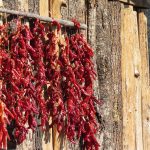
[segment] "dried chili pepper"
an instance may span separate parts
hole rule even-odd
[[[94,96],[93,84],[96,74],[94,70],[94,65],[92,61],[93,51],[81,34],[77,33],[65,38],[63,42],[59,39],[62,38],[61,31],[61,25],[54,20],[49,27],[45,27],[39,20],[35,20],[33,28],[21,24],[20,20],[13,20],[16,24],[16,30],[12,33],[8,34],[7,31],[9,27],[9,23],[3,26],[0,26],[0,66],[1,64],[0,73],[0,80],[2,80],[2,88],[0,98],[6,106],[5,112],[1,111],[9,116],[11,120],[15,120],[14,136],[18,144],[22,143],[26,138],[29,129],[35,130],[38,125],[45,129],[50,117],[52,117],[52,122],[49,126],[57,125],[58,132],[64,132],[69,140],[74,143],[78,139],[83,138],[84,149],[91,150],[98,150],[99,145],[95,137],[98,127],[95,115],[96,112],[94,107],[95,103],[99,103]],[[0,142],[6,145],[5,140],[8,136],[6,127],[7,121],[7,117],[5,123],[3,117],[1,117],[2,126],[0,129],[1,133],[3,131],[0,138]],[[74,20],[75,27],[79,30],[80,25],[77,21]],[[40,124],[37,123],[36,116],[40,119]]]
[[[8,116],[12,118],[13,119],[14,117],[12,113],[7,109],[4,103],[0,100],[0,148],[3,149],[7,149],[7,139],[11,140],[10,139],[10,138],[8,134],[7,128],[7,124],[10,124],[8,117]]]
[[[61,75],[64,80],[61,81],[61,83],[63,91],[63,99],[65,107],[66,116],[63,118],[66,118],[66,122],[63,126],[65,127],[65,132],[67,136],[67,137],[71,142],[75,143],[76,139],[78,139],[82,136],[83,139],[84,149],[91,150],[96,149],[94,150],[98,150],[99,146],[99,145],[94,135],[96,134],[98,127],[95,115],[94,103],[97,102],[96,98],[94,97],[93,82],[95,78],[94,64],[93,64],[91,60],[94,54],[93,51],[88,44],[84,39],[82,35],[78,33],[72,35],[68,38],[67,36],[66,41],[66,47],[63,49],[61,51],[59,63],[61,64]],[[79,28],[78,23],[77,25],[75,21],[75,25]]]
[[[51,23],[53,24],[52,25],[56,26],[56,29],[53,30],[48,33],[48,39],[46,47],[45,55],[46,59],[46,75],[48,83],[47,92],[46,90],[47,100],[47,106],[49,113],[52,118],[52,123],[50,126],[54,125],[52,124],[56,124],[58,125],[57,128],[59,132],[62,130],[63,122],[64,111],[64,107],[62,93],[61,84],[60,84],[62,79],[60,71],[60,66],[58,62],[60,53],[59,50],[59,43],[60,29],[60,25],[55,21]]]
[[[17,31],[8,35],[5,32],[4,28],[4,34],[9,37],[6,38],[9,42],[9,51],[5,41],[1,43],[2,51],[1,49],[2,55],[1,62],[2,66],[0,74],[3,81],[2,88],[2,95],[1,97],[4,102],[10,111],[13,113],[15,122],[14,135],[16,139],[19,144],[23,142],[26,138],[26,134],[28,133],[28,129],[35,129],[37,125],[35,117],[38,113],[39,117],[40,115],[42,127],[44,127],[47,120],[46,104],[44,99],[42,97],[43,91],[43,87],[46,83],[45,78],[45,71],[43,62],[42,45],[42,41],[36,37],[40,36],[44,36],[43,34],[42,25],[36,21],[36,25],[34,29],[34,35],[32,35],[31,31],[26,25],[22,25],[18,20],[17,22]],[[31,41],[35,43],[31,45]],[[2,41],[6,40],[2,38]]]

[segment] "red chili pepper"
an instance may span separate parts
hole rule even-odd
[[[45,27],[39,20],[36,20],[31,28],[20,23],[20,21],[14,20],[17,28],[13,33],[8,34],[9,23],[3,26],[0,26],[0,66],[1,64],[0,73],[0,80],[2,80],[2,89],[0,95],[1,100],[5,103],[6,107],[4,110],[6,114],[11,120],[15,120],[14,136],[19,144],[25,140],[29,128],[33,130],[39,125],[43,130],[45,129],[50,117],[52,117],[52,122],[50,126],[57,125],[58,133],[63,132],[71,142],[75,143],[74,141],[77,139],[83,138],[84,149],[91,150],[98,150],[99,145],[95,137],[98,127],[95,116],[96,111],[94,107],[95,103],[100,103],[94,96],[93,84],[96,74],[94,70],[94,65],[92,61],[92,58],[94,54],[92,49],[80,33],[75,34],[65,38],[65,43],[61,43],[60,37],[61,33],[61,25],[54,20],[49,27]],[[0,128],[0,145],[6,145],[6,138],[8,138],[8,134],[6,128],[6,124],[9,123],[7,116],[5,119],[1,119],[2,125]],[[79,30],[80,25],[77,21],[74,20],[75,27]],[[40,124],[36,123],[36,115],[40,120]],[[53,28],[49,29],[55,25],[57,29]]]
[[[61,73],[62,76],[65,77],[65,80],[62,80],[62,85],[65,101],[63,102],[65,102],[67,106],[65,111],[67,112],[65,117],[63,118],[66,118],[66,125],[65,123],[64,127],[66,130],[66,134],[69,140],[73,142],[77,138],[83,137],[84,148],[88,150],[92,149],[98,150],[99,145],[94,136],[96,133],[98,127],[96,123],[94,104],[96,102],[97,102],[94,97],[94,92],[92,84],[95,77],[95,73],[93,69],[93,64],[91,60],[93,55],[92,49],[90,48],[81,35],[77,33],[77,34],[71,36],[70,39],[66,38],[66,40],[67,46],[61,52],[60,60],[62,64],[61,67],[62,72]],[[69,50],[69,54],[67,53]]]
[[[10,138],[7,131],[7,124],[9,124],[8,116],[9,116],[13,119],[14,117],[12,113],[7,109],[4,103],[0,100],[0,148],[3,149],[7,149],[7,139],[11,140],[10,139]]]
[[[76,19],[72,19],[72,21],[77,29],[81,28],[80,27],[80,24]]]

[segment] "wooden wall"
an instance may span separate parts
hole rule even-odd
[[[142,122],[143,140],[143,149],[145,150],[149,150],[150,148],[150,113],[150,83],[149,85],[150,78],[149,74],[150,72],[149,67],[150,69],[149,58],[150,60],[149,55],[148,42],[148,37],[147,32],[148,34],[147,27],[147,19],[150,19],[146,17],[144,13],[140,12],[138,14],[139,21],[138,19],[139,27],[139,38],[140,44],[141,62],[141,69],[142,67],[141,75],[142,89],[141,91],[142,95],[141,99],[142,107]]]
[[[139,8],[133,9],[133,6],[115,1],[101,0],[99,1],[93,0],[18,0],[2,0],[5,8],[21,10],[37,13],[43,16],[50,16],[59,18],[70,19],[75,18],[83,23],[87,23],[88,27],[87,31],[83,31],[84,35],[86,36],[88,41],[95,50],[95,55],[93,60],[95,63],[95,68],[98,75],[95,84],[95,95],[104,101],[102,106],[97,105],[95,107],[97,111],[96,116],[98,121],[101,126],[99,132],[98,130],[97,138],[101,146],[100,150],[150,150],[150,101],[149,74],[147,30],[147,19],[144,13],[144,11]],[[34,134],[29,134],[28,138],[22,145],[18,146],[19,150],[23,149],[32,150],[39,149],[48,150],[46,149],[55,150],[59,150],[62,144],[58,138],[58,135],[54,128],[47,133],[46,136],[37,129]],[[82,140],[74,145],[65,140],[62,149],[65,150],[78,150],[82,148]],[[45,139],[50,142],[45,144]]]
[[[81,0],[67,0],[67,8],[63,8],[62,12],[62,16],[67,19],[76,18],[81,22],[85,22],[88,26],[87,33],[87,40],[95,50],[95,55],[94,60],[96,69],[98,74],[97,78],[97,82],[95,84],[95,95],[99,98],[103,99],[104,103],[102,107],[96,105],[97,113],[97,119],[101,126],[99,131],[97,137],[101,146],[101,149],[109,150],[111,149],[122,150],[122,118],[121,83],[121,44],[120,37],[121,21],[120,23],[121,13],[120,15],[121,6],[120,2],[112,1],[100,0],[102,1],[89,0],[85,1]],[[77,150],[83,145],[79,143],[75,145],[68,143],[67,145],[67,149],[73,150]]]
[[[149,121],[150,113],[150,107],[149,109],[150,101],[149,78],[149,67],[148,48],[147,25],[147,19],[144,13],[139,9],[136,11],[134,11],[132,5],[127,8],[122,8],[121,13],[121,33],[122,55],[121,59],[122,63],[122,90],[123,112],[123,150],[150,150],[150,119]]]
[[[101,145],[101,148],[107,150],[113,149],[114,150],[122,150],[122,109],[121,86],[121,44],[120,39],[121,19],[120,21],[121,15],[120,17],[121,6],[120,2],[114,1],[110,1],[102,0],[97,2],[96,15],[96,51],[97,61],[96,59],[97,65],[99,88],[100,98],[103,99],[104,103],[102,107],[99,107],[98,112],[100,113],[101,117],[100,122],[102,126],[101,127],[101,131],[99,137]]]

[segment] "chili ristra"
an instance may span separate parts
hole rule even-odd
[[[18,20],[12,20],[16,25],[16,31],[8,33],[11,23],[8,23],[0,27],[0,62],[1,66],[0,71],[0,80],[2,80],[2,85],[0,99],[1,99],[0,104],[0,133],[2,133],[0,137],[0,146],[6,146],[6,139],[9,138],[6,127],[8,122],[3,117],[5,113],[11,121],[14,120],[15,126],[13,133],[18,144],[22,143],[26,138],[29,129],[35,130],[39,126],[42,130],[46,129],[47,123],[51,129],[55,124],[59,133],[63,132],[65,136],[67,136],[68,140],[74,143],[82,137],[83,141],[83,148],[89,150],[99,150],[99,144],[96,139],[95,135],[99,127],[96,118],[96,112],[94,106],[99,101],[94,97],[93,82],[95,79],[96,75],[92,58],[94,54],[92,49],[88,44],[84,38],[83,35],[78,32],[69,36],[61,34],[61,25],[55,21],[48,25],[40,22],[39,20],[35,20],[31,28],[23,24]],[[73,21],[77,30],[80,26],[79,23],[74,20]],[[52,121],[49,125],[49,119],[52,118]],[[36,121],[38,116],[40,123]]]

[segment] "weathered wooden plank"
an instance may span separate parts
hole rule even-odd
[[[73,0],[69,0],[67,6],[68,4],[68,19],[70,19],[70,20],[75,18],[76,19],[80,22],[83,23],[87,22],[86,21],[86,2],[83,0],[75,0],[77,1]]]
[[[149,8],[150,8],[150,0],[119,0],[119,1],[129,4],[134,5],[136,7]]]
[[[34,14],[39,14],[40,7],[39,9],[40,5],[39,7],[40,0],[29,0],[28,3],[29,8],[29,12],[36,13]]]
[[[88,26],[87,33],[87,38],[88,42],[93,49],[94,51],[94,56],[93,61],[95,65],[95,70],[97,74],[97,65],[96,60],[97,62],[96,46],[96,2],[93,0],[89,0],[87,4],[87,22]],[[98,76],[97,76],[95,81],[94,84],[94,94],[98,100],[99,98],[100,100],[99,87]],[[98,105],[94,108],[96,108],[96,116],[99,124],[100,122],[101,124],[100,120],[101,116],[99,109],[101,108]],[[98,142],[99,142],[100,146],[101,144],[100,135],[101,137],[100,129],[97,133],[96,137]],[[101,148],[102,150],[102,145]]]
[[[142,88],[142,112],[143,130],[143,140],[144,150],[149,150],[150,148],[150,105],[149,88],[149,64],[148,49],[148,45],[147,28],[147,18],[144,13],[145,12],[140,12],[138,13],[138,17],[139,35],[140,47],[141,59],[142,73],[141,71]]]
[[[39,6],[39,12],[41,16],[49,16],[49,0],[38,0],[40,1]]]
[[[8,0],[3,0],[4,9],[5,8],[9,8],[14,10],[18,10],[18,6],[19,4],[17,0],[10,0],[12,1]]]
[[[141,57],[139,45],[139,41],[138,24],[138,19],[136,10],[135,12],[134,12],[134,11],[132,12],[136,14],[134,18],[134,22],[135,22],[133,25],[133,31],[134,35],[133,36],[135,49],[133,49],[133,59],[134,71],[135,85],[134,89],[135,87],[135,121],[136,127],[135,125],[136,144],[136,150],[143,150],[143,143],[142,126],[142,107],[141,90],[142,85],[141,82],[141,77],[140,79],[141,73]]]
[[[52,16],[56,18],[60,18],[59,19],[62,17],[61,12],[61,6],[65,6],[66,8],[67,4],[65,0],[49,0],[50,14],[50,16]]]
[[[142,128],[142,124],[141,117],[142,119],[141,112],[141,80],[139,76],[141,72],[141,58],[139,48],[138,28],[137,21],[137,14],[131,7],[129,8],[122,9],[121,14],[122,21],[121,32],[122,53],[122,88],[123,108],[123,150],[143,150]]]
[[[110,42],[111,54],[111,75],[112,80],[111,87],[111,100],[113,108],[112,113],[113,117],[112,124],[112,131],[113,129],[112,138],[113,146],[114,150],[122,150],[122,130],[123,132],[122,125],[122,100],[121,93],[122,93],[121,84],[121,43],[120,37],[121,31],[121,6],[120,2],[109,2],[108,5],[109,16],[111,16],[107,18],[111,20],[109,24],[110,36],[111,44]]]
[[[121,24],[120,20],[121,16],[120,15],[120,2],[116,1],[112,1],[100,0],[102,1],[97,1],[96,8],[96,41],[97,61],[96,59],[98,69],[99,89],[100,93],[100,97],[103,101],[103,105],[99,108],[99,112],[101,115],[100,121],[101,129],[100,139],[101,149],[110,150],[122,150],[122,102],[121,91],[122,93],[121,86],[121,54],[120,31]]]
[[[135,140],[135,103],[134,98],[135,92],[133,87],[135,86],[134,75],[134,71],[133,64],[132,59],[133,61],[133,56],[132,49],[133,47],[130,40],[128,39],[132,39],[133,42],[133,40],[131,37],[133,33],[132,22],[133,24],[133,18],[130,14],[133,12],[129,9],[123,9],[121,13],[122,22],[121,31],[122,52],[122,89],[123,107],[123,149],[126,150],[134,150],[136,149]],[[125,32],[129,32],[131,34],[129,34]],[[131,76],[129,79],[129,75]]]
[[[42,134],[42,136],[39,136],[35,137],[35,140],[38,140],[38,138],[42,138],[42,144],[41,142],[42,145],[38,147],[43,147],[39,150],[43,149],[44,150],[54,150],[53,147],[53,142],[52,129],[49,129],[49,126],[46,131],[45,129],[45,133],[44,131],[43,133],[40,131],[39,130],[40,135],[42,133]]]

